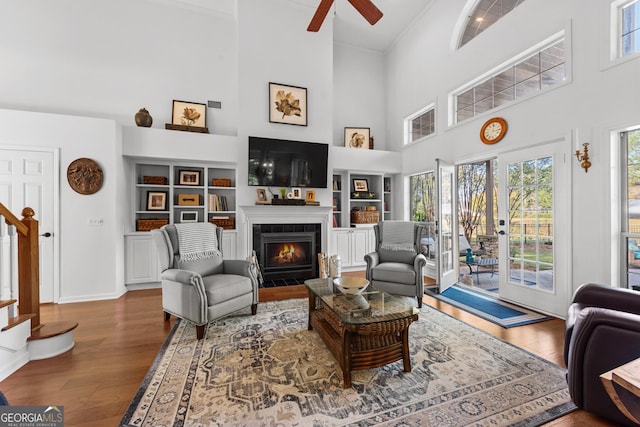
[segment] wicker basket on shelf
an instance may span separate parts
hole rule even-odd
[[[143,183],[145,184],[166,185],[168,184],[168,181],[167,177],[161,176],[143,176]]]
[[[358,224],[374,224],[379,222],[380,215],[379,211],[363,210],[352,210],[351,213],[351,223]]]
[[[169,223],[168,219],[137,219],[136,230],[139,231],[149,231],[154,229],[158,229],[165,225]]]
[[[235,229],[235,218],[220,218],[212,217],[210,220],[211,223],[215,224],[215,225],[224,229]]]
[[[231,187],[232,183],[231,179],[227,178],[213,178],[212,181],[212,186],[223,187]]]

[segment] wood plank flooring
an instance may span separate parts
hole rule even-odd
[[[41,318],[43,323],[56,321],[73,320],[80,324],[74,332],[75,347],[65,354],[46,360],[32,361],[0,383],[0,387],[12,405],[64,405],[65,426],[116,427],[175,321],[164,322],[163,318],[160,289],[131,291],[116,300],[111,300],[41,306]],[[535,324],[506,329],[425,295],[425,303],[513,344],[562,366],[564,321],[557,319]],[[563,426],[614,426],[583,411],[576,411],[545,425],[554,427]],[[304,286],[260,289],[260,302],[308,296]],[[355,272],[348,275],[362,275],[362,272]]]

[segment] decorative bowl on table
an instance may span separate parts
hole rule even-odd
[[[333,279],[334,284],[342,293],[346,294],[357,295],[362,293],[366,289],[370,282],[367,279],[359,277],[352,277],[346,276],[344,277],[338,277]]]

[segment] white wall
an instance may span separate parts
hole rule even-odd
[[[353,127],[370,128],[370,135],[374,137],[374,149],[379,150],[387,150],[386,102],[385,81],[385,57],[382,53],[337,43],[334,45],[333,94],[333,144],[337,146],[344,146],[344,127]]]
[[[124,198],[122,176],[122,156],[118,145],[120,129],[113,120],[76,117],[43,113],[24,112],[12,110],[0,110],[0,145],[32,147],[54,147],[60,150],[60,223],[54,238],[60,246],[60,302],[113,298],[124,293],[123,220],[128,214],[128,203]],[[66,180],[66,169],[73,160],[83,157],[92,158],[100,164],[104,175],[103,187],[93,195],[82,195],[71,189]],[[105,219],[103,226],[89,226],[87,222],[88,217]]]
[[[483,33],[459,50],[452,49],[453,32],[466,0],[436,0],[425,15],[402,36],[387,58],[387,119],[392,149],[403,150],[403,167],[405,174],[433,170],[436,157],[457,162],[494,156],[499,153],[562,138],[566,138],[566,154],[572,169],[572,203],[573,215],[564,226],[573,227],[572,288],[586,281],[609,283],[618,266],[611,266],[612,245],[611,224],[610,131],[640,123],[640,106],[637,77],[640,73],[640,58],[612,67],[602,59],[608,43],[608,1],[594,2],[564,1],[540,0],[525,2]],[[462,85],[561,30],[566,31],[569,84],[516,104],[495,110],[454,126],[448,126],[448,94]],[[404,117],[437,100],[437,134],[424,142],[402,149],[402,122]],[[509,132],[498,145],[484,146],[478,136],[481,125],[492,116],[503,116],[509,123]],[[577,127],[584,143],[589,141],[593,165],[586,175],[575,159],[571,134]]]
[[[134,125],[134,113],[145,106],[153,118],[153,127],[164,128],[165,123],[171,123],[172,103],[173,99],[204,103],[208,100],[222,101],[223,109],[207,109],[207,125],[213,133],[235,135],[237,131],[237,76],[235,19],[232,15],[211,13],[205,9],[193,10],[150,0],[110,0],[105,2],[74,0],[4,2],[0,22],[0,50],[5,66],[0,68],[0,108],[60,113],[113,119],[124,125]]]

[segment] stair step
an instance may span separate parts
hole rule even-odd
[[[42,325],[37,329],[32,331],[31,336],[26,340],[29,341],[40,340],[49,338],[61,335],[69,332],[75,329],[78,325],[78,323],[74,321],[62,321],[58,322],[50,322]]]
[[[0,300],[0,308],[3,308],[11,305],[17,302],[17,300],[13,299],[9,300]]]
[[[22,315],[19,315],[8,319],[8,325],[2,328],[1,331],[6,331],[18,325],[35,317],[35,314],[26,314]]]

